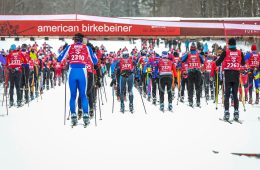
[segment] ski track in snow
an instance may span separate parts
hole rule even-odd
[[[166,111],[163,113],[159,111],[159,105],[155,106],[150,103],[144,98],[147,114],[144,111],[140,95],[136,89],[134,89],[134,114],[127,112],[124,114],[120,113],[120,106],[115,97],[115,106],[113,115],[112,113],[112,87],[106,86],[106,90],[108,102],[105,102],[104,92],[103,94],[104,105],[101,105],[102,109],[102,121],[99,120],[99,110],[97,110],[97,128],[93,118],[90,124],[86,129],[80,125],[72,129],[68,120],[65,126],[63,124],[64,110],[64,85],[44,92],[42,99],[32,101],[29,107],[26,105],[21,108],[13,108],[9,109],[9,116],[0,116],[0,169],[7,170],[36,170],[56,169],[69,170],[74,169],[81,170],[89,169],[93,170],[98,169],[128,170],[139,169],[162,170],[183,169],[212,169],[241,170],[248,169],[253,170],[259,169],[260,164],[259,159],[235,156],[230,154],[231,152],[248,153],[260,153],[260,122],[258,118],[260,115],[259,105],[250,106],[246,104],[247,112],[243,111],[242,105],[240,102],[240,118],[245,121],[242,125],[237,123],[229,124],[218,120],[223,117],[223,108],[220,103],[217,111],[214,104],[211,100],[207,106],[204,98],[201,99],[202,108],[191,108],[187,106],[187,102],[177,104],[176,97],[173,103],[173,112]],[[69,89],[67,85],[67,115],[69,112]],[[0,106],[0,115],[5,113],[5,107]],[[219,154],[213,154],[213,150],[219,151]],[[110,79],[106,78],[107,84],[109,85]],[[164,107],[167,108],[167,96]],[[126,109],[128,109],[128,103],[125,103]],[[233,107],[229,111],[233,113]]]

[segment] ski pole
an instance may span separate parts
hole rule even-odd
[[[139,86],[140,90],[140,94],[143,105],[145,113],[146,114],[147,114],[146,110],[143,99],[141,92],[141,86]]]
[[[208,105],[207,95],[208,95],[210,94],[206,94],[206,91],[209,91],[206,89],[209,89],[205,86],[207,86],[205,80],[206,82],[206,78],[204,74],[204,81],[203,81],[205,93],[205,100],[207,105]]]
[[[8,81],[9,77],[9,73],[6,67],[5,76],[5,90],[4,94],[5,92],[4,96],[5,94],[6,104],[6,108],[7,114],[7,116],[9,111],[8,110],[8,104],[7,100],[8,96],[8,83],[9,79]]]
[[[178,88],[178,93],[177,104],[177,106],[179,101],[180,95],[180,88],[181,84],[180,79],[181,75],[180,77],[180,71],[178,68],[177,74]]]
[[[113,98],[112,107],[112,114],[114,111],[114,84],[112,87],[112,94]]]
[[[69,110],[69,116],[68,114],[67,120],[70,120],[70,116],[71,112]]]
[[[101,110],[100,101],[100,94],[99,90],[97,90],[99,103],[99,106],[100,118],[99,120],[102,120]]]
[[[106,103],[107,101],[106,92],[104,82],[104,77],[102,81],[103,81],[103,90],[105,95]]]
[[[242,102],[244,110],[245,111],[246,111],[245,104],[245,96],[244,91],[245,93],[244,84],[243,83],[241,73],[240,75],[240,83],[242,90]]]
[[[67,78],[65,80],[65,95],[64,108],[64,125],[66,125],[66,90]]]
[[[216,111],[218,108],[218,86],[219,88],[218,81],[218,69],[216,72],[216,90],[215,94],[216,106]]]
[[[95,116],[94,114],[95,118],[95,126],[97,126],[97,122],[96,109],[96,99],[97,93],[96,95],[97,91],[96,93],[96,87],[94,90],[94,112]]]

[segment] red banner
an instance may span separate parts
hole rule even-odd
[[[80,32],[85,35],[102,36],[180,36],[180,27],[171,27],[142,25],[111,23],[106,22],[84,21],[36,21],[38,20],[32,21],[25,20],[23,21],[17,21],[11,20],[13,21],[0,21],[0,36],[71,36],[76,33]]]

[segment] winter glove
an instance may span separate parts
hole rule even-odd
[[[213,77],[210,77],[210,81],[213,81]]]

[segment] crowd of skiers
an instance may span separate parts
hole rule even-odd
[[[218,103],[218,97],[222,89],[222,99],[224,106],[224,120],[229,121],[230,116],[229,107],[229,101],[231,98],[231,102],[234,107],[234,115],[233,120],[239,121],[239,101],[242,101],[244,107],[247,100],[249,104],[253,104],[252,90],[255,89],[255,104],[259,104],[259,71],[260,55],[257,51],[255,43],[252,46],[250,52],[244,53],[236,48],[236,40],[232,37],[224,48],[219,47],[215,48],[213,52],[209,51],[207,45],[203,47],[198,43],[192,43],[187,51],[183,54],[177,49],[172,48],[159,54],[154,51],[154,44],[150,44],[149,47],[144,42],[140,51],[136,48],[129,52],[127,48],[121,49],[116,53],[113,53],[107,56],[105,62],[110,64],[112,81],[110,85],[115,87],[117,97],[121,107],[120,111],[124,113],[125,109],[124,101],[126,100],[127,91],[129,96],[129,110],[133,113],[133,94],[132,90],[134,85],[138,89],[140,93],[155,105],[157,104],[157,92],[159,92],[159,98],[160,110],[164,111],[165,106],[164,97],[166,92],[168,95],[168,110],[172,111],[173,107],[172,101],[175,94],[176,89],[178,89],[177,100],[184,103],[184,98],[185,90],[187,90],[189,106],[193,107],[194,94],[195,94],[196,106],[201,108],[201,102],[202,92],[204,89],[206,102],[213,100],[216,104],[216,108]],[[126,84],[128,88],[126,91]],[[238,96],[239,91],[239,100]]]
[[[120,103],[120,112],[125,113],[125,103],[128,95],[129,105],[129,111],[133,113],[134,109],[134,103],[133,88],[136,87],[140,94],[155,105],[159,102],[159,110],[165,111],[165,104],[164,97],[166,92],[168,99],[167,110],[172,111],[174,96],[179,102],[184,102],[187,93],[189,106],[194,107],[194,96],[197,108],[201,106],[202,91],[204,91],[206,101],[211,100],[218,104],[218,96],[222,93],[222,99],[224,106],[224,119],[228,121],[230,117],[229,106],[229,100],[231,99],[234,106],[234,119],[239,120],[239,100],[244,105],[246,101],[250,104],[259,104],[259,94],[260,56],[257,52],[256,45],[253,44],[250,52],[244,53],[236,48],[236,40],[233,38],[229,39],[227,46],[223,48],[219,47],[215,48],[211,53],[209,50],[202,49],[199,43],[191,43],[184,54],[176,46],[159,54],[154,49],[154,43],[148,44],[144,40],[140,51],[136,47],[130,51],[125,47],[120,49],[116,52],[110,52],[109,54],[104,46],[99,47],[95,47],[89,42],[83,44],[83,35],[77,33],[74,37],[74,43],[70,45],[66,44],[59,49],[59,54],[57,57],[52,51],[51,47],[45,43],[39,48],[38,44],[17,46],[11,45],[9,53],[1,52],[6,60],[2,68],[4,71],[4,79],[1,80],[7,89],[9,83],[10,106],[14,105],[14,87],[16,88],[17,102],[17,106],[27,103],[42,94],[44,89],[48,89],[68,80],[70,92],[70,108],[72,124],[76,126],[77,120],[82,117],[85,125],[89,124],[90,119],[94,116],[95,105],[97,98],[98,88],[104,85],[105,74],[112,78],[110,85],[115,95]],[[256,96],[253,103],[253,88]],[[77,100],[77,88],[79,92],[79,97]]]
[[[3,88],[5,89],[4,96],[9,97],[9,106],[11,107],[15,105],[18,107],[28,103],[41,95],[45,89],[50,90],[48,89],[53,88],[57,85],[61,86],[61,82],[65,81],[66,73],[65,75],[66,67],[66,63],[64,62],[61,63],[57,62],[56,55],[52,50],[52,46],[51,48],[46,42],[41,47],[36,43],[32,44],[34,45],[22,44],[21,46],[17,46],[14,44],[11,45],[9,50],[6,51],[2,50],[1,55],[1,79],[0,83],[3,84]],[[16,103],[14,100],[14,88],[16,91]],[[9,89],[9,95],[8,95],[7,89]]]

